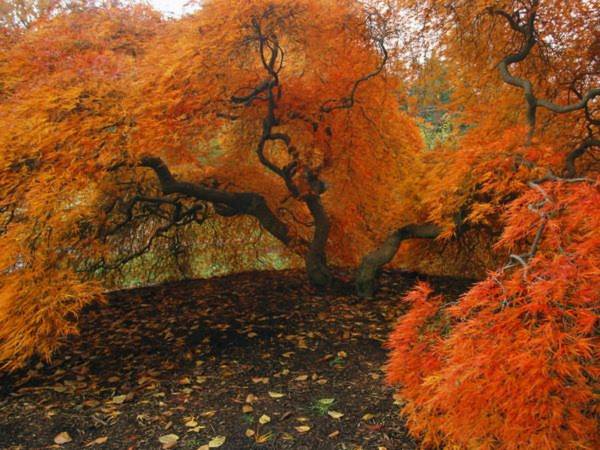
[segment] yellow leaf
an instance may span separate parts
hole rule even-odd
[[[225,442],[226,441],[226,437],[224,436],[216,436],[208,443],[208,447],[211,448],[217,448],[222,446]]]
[[[173,447],[177,442],[179,440],[179,436],[175,434],[168,434],[166,435],[160,436],[158,440],[162,444],[166,447],[169,448]]]
[[[73,440],[72,439],[68,432],[62,432],[55,436],[54,441],[56,444],[60,445],[71,442]]]
[[[340,412],[331,410],[326,413],[331,417],[335,419],[339,419],[344,416],[344,414]]]
[[[95,445],[100,445],[107,442],[108,441],[108,437],[104,436],[105,437],[100,437],[86,444],[85,443],[85,447],[89,447]]]

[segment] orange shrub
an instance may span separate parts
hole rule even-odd
[[[400,386],[399,393],[406,401],[402,411],[413,434],[422,439],[425,447],[445,445],[460,448],[503,449],[585,449],[600,448],[597,424],[599,383],[598,336],[600,237],[599,193],[597,183],[589,181],[570,183],[552,182],[534,186],[511,205],[506,215],[507,226],[498,245],[512,252],[525,249],[527,253],[472,287],[456,304],[444,306],[427,285],[419,285],[405,297],[414,308],[400,320],[389,341],[391,352],[388,368],[388,382]],[[451,331],[445,332],[449,319],[452,323]]]

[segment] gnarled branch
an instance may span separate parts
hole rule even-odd
[[[530,129],[527,138],[527,145],[530,144],[535,132],[537,108],[542,107],[559,114],[571,112],[587,108],[589,101],[600,95],[600,88],[592,88],[586,93],[580,96],[579,101],[568,105],[560,105],[546,99],[540,99],[535,95],[532,83],[527,79],[514,76],[509,69],[512,65],[522,61],[528,56],[537,42],[535,27],[535,23],[539,1],[536,0],[532,2],[532,7],[526,20],[524,23],[519,23],[518,14],[510,14],[503,10],[491,7],[486,10],[491,14],[502,16],[508,23],[512,29],[523,36],[524,42],[520,50],[516,53],[508,55],[501,60],[498,66],[503,81],[511,85],[522,89],[528,106],[527,113],[527,117]]]
[[[151,168],[159,180],[162,192],[166,195],[177,193],[218,205],[225,205],[230,213],[234,211],[238,213],[252,216],[256,218],[264,229],[287,246],[292,240],[288,226],[284,223],[271,211],[262,195],[251,192],[235,193],[207,187],[200,184],[176,180],[167,166],[159,157],[145,156],[140,161],[140,166]]]

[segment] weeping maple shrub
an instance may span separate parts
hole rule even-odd
[[[396,93],[400,81],[389,67],[398,31],[387,8],[381,10],[360,0],[207,0],[196,13],[177,20],[165,20],[145,5],[108,2],[54,13],[36,20],[31,27],[3,30],[0,61],[0,247],[8,249],[0,260],[0,364],[15,369],[33,354],[48,355],[62,337],[76,329],[70,326],[77,310],[97,291],[91,281],[100,280],[104,289],[111,287],[122,269],[139,269],[142,283],[159,270],[161,276],[186,270],[194,254],[208,254],[203,245],[218,233],[220,259],[232,272],[247,262],[282,253],[287,259],[303,260],[309,280],[324,288],[334,279],[327,262],[348,266],[356,263],[362,254],[404,215],[410,221],[415,209],[406,199],[417,199],[418,188],[410,180],[418,177],[421,137],[411,118],[401,110]],[[64,311],[64,322],[41,312],[48,307]],[[31,330],[47,326],[56,330],[47,339]],[[16,344],[21,330],[32,337]]]
[[[399,394],[406,402],[402,410],[412,434],[423,439],[424,447],[445,446],[459,448],[505,449],[525,448],[550,449],[597,448],[600,444],[597,428],[598,409],[598,335],[600,238],[597,232],[600,228],[598,180],[583,179],[575,182],[551,181],[533,185],[511,204],[505,216],[506,227],[498,246],[512,252],[511,262],[475,285],[454,304],[444,304],[440,296],[435,296],[429,286],[420,284],[404,298],[413,305],[411,311],[400,319],[388,342],[391,351],[387,371],[387,382],[399,387]],[[527,252],[523,256],[514,253],[523,249]]]

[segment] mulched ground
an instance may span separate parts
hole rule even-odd
[[[382,346],[397,317],[404,312],[399,298],[416,281],[416,275],[398,272],[385,274],[377,298],[365,301],[351,294],[350,285],[322,295],[312,291],[299,271],[244,273],[220,278],[173,283],[156,287],[115,292],[110,297],[109,305],[90,307],[81,318],[81,335],[70,340],[50,365],[38,364],[0,379],[0,448],[14,450],[52,448],[77,449],[249,449],[379,449],[395,450],[416,448],[398,414],[400,402],[393,399],[393,390],[384,386],[382,369],[387,355]],[[465,290],[469,281],[446,278],[430,278],[433,285],[453,298]],[[59,445],[54,442],[58,435],[72,441]]]

